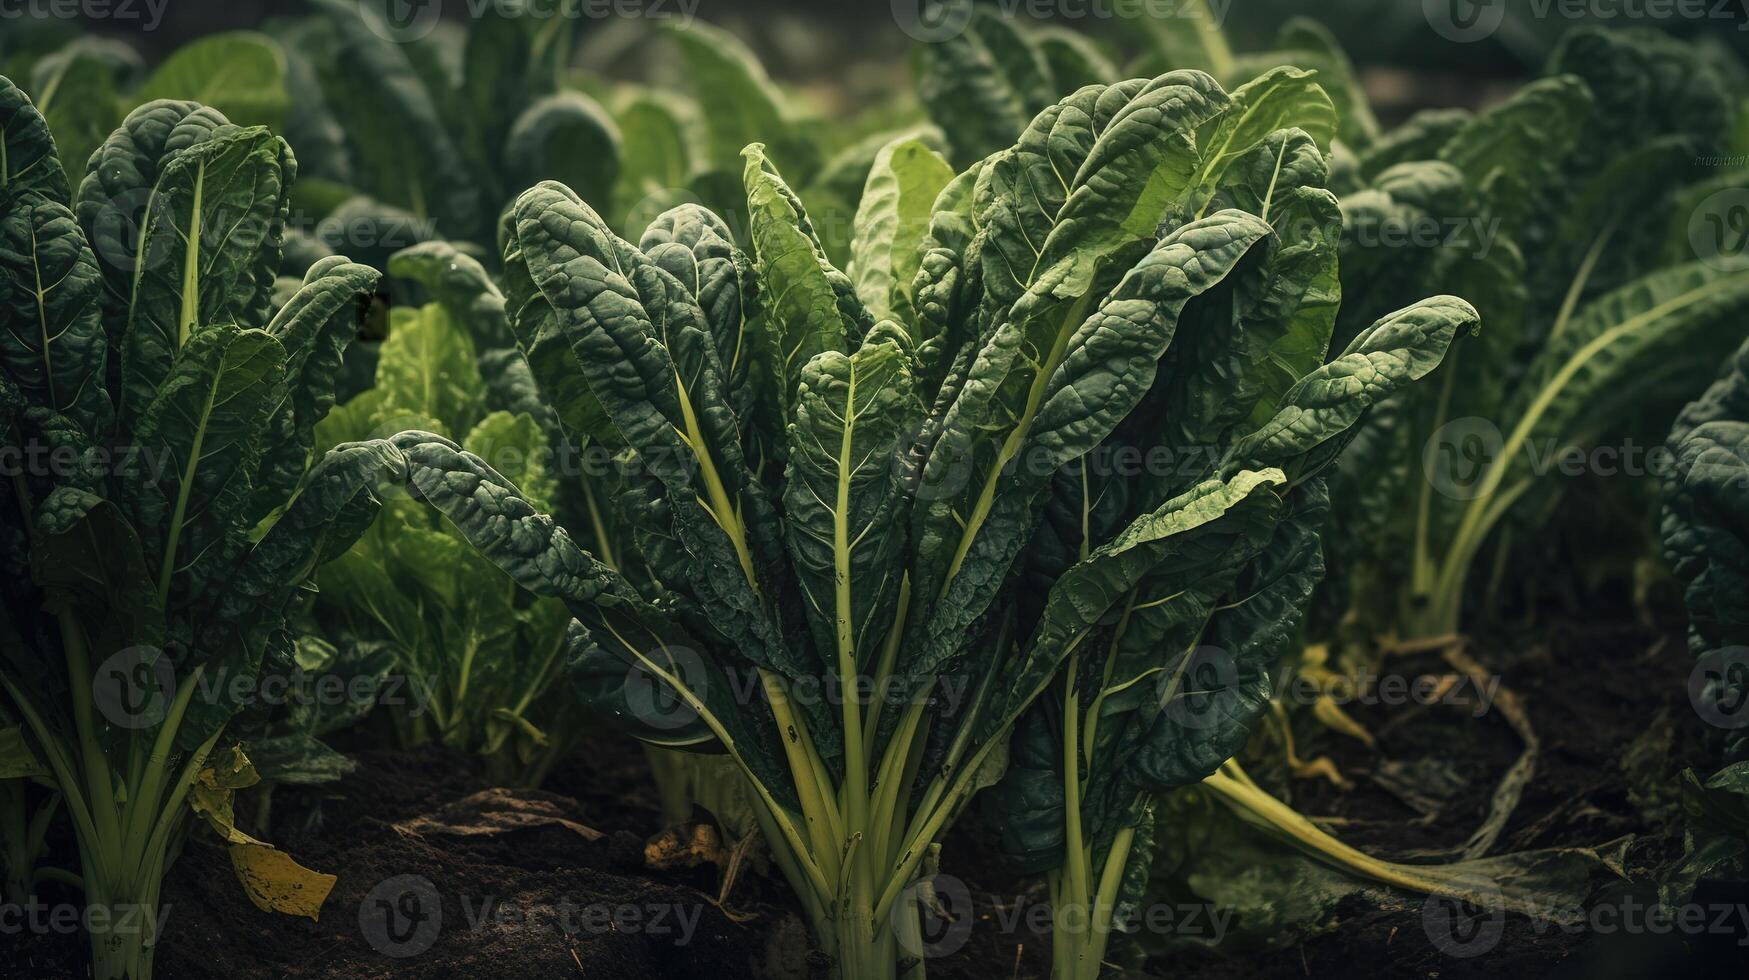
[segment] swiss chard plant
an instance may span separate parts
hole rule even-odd
[[[1554,54],[1547,76],[1479,116],[1445,113],[1418,118],[1361,154],[1343,199],[1348,228],[1343,260],[1345,303],[1338,335],[1348,335],[1407,295],[1433,284],[1473,299],[1491,327],[1482,343],[1465,345],[1432,383],[1395,399],[1371,419],[1338,477],[1339,517],[1350,530],[1337,551],[1353,612],[1369,633],[1411,640],[1451,636],[1460,629],[1473,566],[1492,543],[1498,568],[1510,560],[1511,545],[1496,531],[1547,518],[1564,482],[1549,475],[1562,453],[1626,433],[1658,431],[1714,364],[1740,341],[1749,304],[1749,267],[1716,254],[1672,253],[1662,218],[1701,157],[1722,147],[1734,112],[1723,82],[1705,59],[1684,44],[1652,32],[1575,31]]]
[[[372,526],[346,553],[322,568],[316,614],[327,635],[349,650],[368,649],[387,654],[398,678],[390,707],[402,745],[437,742],[484,756],[490,776],[501,785],[536,785],[546,770],[575,745],[583,721],[553,689],[565,666],[566,629],[571,617],[557,599],[531,597],[424,506],[403,497],[386,503]],[[477,263],[441,243],[426,243],[391,259],[392,270],[421,280],[443,300],[417,309],[396,308],[377,365],[375,386],[335,409],[317,428],[317,445],[327,447],[415,428],[450,437],[510,479],[533,505],[551,511],[556,491],[548,433],[531,413],[493,406],[518,405],[516,383],[528,370],[513,349],[476,354],[475,334],[488,341],[504,330],[503,297]],[[537,402],[533,407],[543,421],[549,416]]]
[[[75,196],[42,115],[13,83],[0,78],[0,310],[0,447],[21,464],[0,490],[0,531],[7,544],[7,574],[0,586],[0,693],[25,739],[8,738],[7,774],[27,766],[52,781],[79,848],[78,886],[107,927],[91,935],[97,977],[150,977],[153,934],[161,877],[197,813],[222,834],[252,900],[262,907],[314,916],[333,878],[312,873],[235,827],[230,794],[257,776],[227,728],[261,674],[290,671],[294,637],[290,625],[318,564],[343,552],[367,522],[393,454],[364,445],[322,455],[314,452],[314,428],[332,404],[335,374],[377,273],[337,257],[318,264],[281,306],[272,302],[282,229],[295,163],[287,144],[264,128],[234,126],[220,112],[193,102],[160,100],[135,109],[95,153]]]
[[[546,401],[567,433],[618,448],[634,463],[614,501],[645,566],[632,576],[589,552],[504,476],[453,442],[415,431],[395,436],[416,492],[526,589],[567,603],[578,693],[648,742],[727,751],[742,771],[760,826],[842,977],[892,976],[915,953],[916,881],[934,865],[941,833],[1009,764],[1009,731],[1035,698],[1098,659],[1112,619],[1141,604],[1176,623],[1175,582],[1205,616],[1247,584],[1271,589],[1272,598],[1231,616],[1236,642],[1270,645],[1239,630],[1274,608],[1274,577],[1240,576],[1271,555],[1296,592],[1321,498],[1319,476],[1367,405],[1430,370],[1476,314],[1459,299],[1437,298],[1385,318],[1327,366],[1324,347],[1336,306],[1335,201],[1318,187],[1335,112],[1307,73],[1282,68],[1231,94],[1201,71],[1087,87],[1038,114],[1012,146],[960,173],[917,142],[892,145],[869,174],[848,271],[830,264],[804,208],[758,144],[744,151],[752,266],[711,212],[688,205],[662,215],[632,244],[566,186],[546,182],[520,197],[502,227],[509,321]],[[1092,506],[1088,459],[1119,445],[1164,446],[1186,464],[1150,480],[1110,479]],[[1158,751],[1205,775],[1226,758],[1239,719],[1209,736],[1161,736]],[[1164,645],[1124,662],[1147,680],[1182,668]],[[1100,824],[1098,876],[1120,874],[1124,859],[1105,861],[1120,820]],[[1270,222],[1291,214],[1314,220],[1283,239]],[[1060,836],[1038,853],[1079,863]],[[1137,724],[1161,715],[1120,696]],[[1255,679],[1229,693],[1254,709]]]
[[[1321,530],[1330,506],[1324,479],[1355,426],[1373,406],[1435,371],[1456,336],[1478,325],[1476,310],[1451,296],[1426,300],[1385,315],[1338,350],[1328,351],[1342,297],[1338,269],[1342,222],[1323,154],[1334,132],[1331,104],[1306,73],[1280,68],[1233,92],[1232,106],[1198,142],[1200,186],[1160,224],[1158,244],[1105,302],[1107,324],[1070,340],[1071,351],[1148,338],[1142,373],[1114,381],[1123,396],[1084,400],[1102,411],[1115,401],[1121,420],[1085,453],[1054,472],[1042,493],[1043,516],[1012,582],[1022,600],[1019,631],[1063,643],[1062,669],[1016,728],[1005,776],[987,796],[987,814],[1023,865],[1048,875],[1054,912],[1053,976],[1097,977],[1125,907],[1142,899],[1152,862],[1155,800],[1166,791],[1210,780],[1227,789],[1241,811],[1274,828],[1310,825],[1252,785],[1232,762],[1271,695],[1270,673],[1295,639],[1308,602],[1324,571]],[[1145,549],[1136,533],[1166,507],[1187,507],[1246,474],[1266,474],[1270,491],[1226,512],[1222,533],[1170,536]],[[1306,844],[1342,865],[1377,870],[1378,864],[1321,836],[1300,834]],[[1406,879],[1394,883],[1438,891],[1440,884]]]

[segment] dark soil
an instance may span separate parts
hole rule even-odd
[[[719,870],[711,865],[661,873],[645,867],[643,845],[663,824],[643,753],[633,742],[597,736],[548,780],[542,800],[603,836],[595,841],[556,825],[479,836],[407,835],[393,825],[427,815],[487,787],[469,758],[441,750],[360,752],[356,774],[314,793],[278,790],[268,829],[251,827],[247,797],[238,806],[243,822],[311,868],[340,875],[318,922],[259,911],[243,896],[223,851],[198,832],[165,884],[168,920],[156,963],[163,978],[519,978],[772,977],[807,980],[828,976],[781,881],[753,864],[719,908]],[[1511,638],[1473,645],[1470,653],[1519,697],[1543,745],[1536,771],[1494,851],[1595,844],[1633,834],[1627,865],[1635,881],[1612,885],[1599,901],[1630,893],[1649,901],[1654,874],[1682,852],[1670,775],[1708,757],[1684,691],[1690,662],[1678,639],[1645,627],[1559,628],[1540,642]],[[1519,754],[1522,742],[1497,711],[1474,720],[1464,707],[1353,704],[1348,713],[1377,736],[1377,748],[1300,723],[1300,755],[1331,757],[1352,788],[1253,770],[1311,817],[1340,819],[1340,837],[1382,858],[1415,859],[1458,848],[1485,817],[1495,782]],[[1148,962],[1147,975],[1244,980],[1296,977],[1646,977],[1666,975],[1678,963],[1700,975],[1744,975],[1737,937],[1620,937],[1559,929],[1509,915],[1498,946],[1473,960],[1453,958],[1429,940],[1419,900],[1382,910],[1358,900],[1339,909],[1339,929],[1281,948],[1236,952],[1194,948]],[[973,925],[962,947],[928,964],[935,979],[1045,978],[1049,971],[1049,934],[1025,926],[1025,909],[1046,903],[1043,886],[1008,869],[970,819],[945,841],[941,864],[968,885]],[[0,934],[0,978],[85,976],[83,937]],[[1448,762],[1459,786],[1431,813],[1417,811],[1389,774],[1419,760]],[[1394,660],[1391,670],[1409,676],[1450,670],[1436,655]]]
[[[1589,907],[1653,903],[1657,876],[1683,853],[1674,779],[1684,766],[1709,771],[1705,732],[1685,694],[1692,663],[1678,635],[1645,626],[1567,624],[1534,638],[1504,635],[1470,644],[1469,654],[1519,698],[1542,746],[1533,776],[1491,854],[1570,846],[1594,846],[1632,835],[1625,864],[1630,880],[1604,884]],[[1284,948],[1236,956],[1202,949],[1150,965],[1152,974],[1223,980],[1320,977],[1500,978],[1504,977],[1619,978],[1749,975],[1749,927],[1736,915],[1726,935],[1630,935],[1608,930],[1609,917],[1597,915],[1598,929],[1556,926],[1508,913],[1497,945],[1480,956],[1458,959],[1434,944],[1424,920],[1424,903],[1416,900],[1394,909],[1376,909],[1358,901],[1339,909],[1340,929]],[[1497,709],[1474,718],[1468,706],[1351,704],[1346,712],[1377,737],[1377,750],[1314,726],[1297,725],[1303,759],[1327,754],[1353,786],[1344,790],[1322,779],[1293,780],[1292,803],[1308,817],[1337,819],[1337,836],[1377,857],[1412,862],[1458,851],[1486,817],[1495,785],[1523,750],[1523,742]],[[1462,779],[1461,788],[1431,815],[1408,804],[1383,774],[1395,763],[1444,762]],[[1449,674],[1451,668],[1435,653],[1401,658],[1384,670],[1406,676]],[[1749,902],[1749,892],[1700,896],[1694,900],[1723,906]]]

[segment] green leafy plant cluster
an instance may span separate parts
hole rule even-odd
[[[568,614],[556,599],[534,599],[475,551],[428,508],[404,496],[388,501],[372,526],[346,553],[322,568],[316,614],[326,633],[351,649],[373,649],[388,655],[394,672],[405,679],[392,707],[401,744],[439,742],[484,756],[490,776],[503,784],[534,784],[571,747],[582,727],[562,700],[548,695],[565,661]],[[533,504],[549,510],[557,490],[548,433],[530,412],[488,408],[490,404],[516,405],[528,371],[511,349],[476,354],[473,329],[491,338],[493,325],[503,330],[503,298],[478,264],[443,243],[428,243],[396,255],[390,269],[426,281],[431,292],[450,301],[393,310],[389,337],[381,346],[374,386],[334,410],[316,430],[317,445],[331,447],[415,429],[452,437],[511,481]],[[531,407],[544,421],[550,416],[537,404]]]
[[[157,908],[161,877],[197,813],[223,835],[256,904],[311,915],[334,879],[313,874],[234,826],[229,794],[261,776],[235,744],[251,681],[293,669],[297,614],[317,565],[340,554],[370,523],[391,456],[364,445],[318,454],[314,429],[332,405],[335,376],[377,272],[337,257],[316,264],[282,303],[274,300],[283,224],[296,165],[288,145],[263,127],[234,125],[215,109],[191,101],[154,100],[133,111],[93,155],[76,192],[43,116],[12,82],[0,78],[0,309],[0,427],[8,454],[26,462],[0,489],[6,572],[0,604],[0,682],[17,725],[5,729],[5,776],[31,776],[52,782],[79,846],[78,885],[87,904],[115,912]],[[151,931],[113,927],[92,934],[94,970],[101,978],[151,976]],[[8,856],[9,867],[33,859],[42,835],[34,825]],[[15,870],[13,888],[31,884]]]
[[[547,402],[568,434],[626,448],[640,463],[615,501],[652,581],[646,584],[581,549],[504,476],[452,442],[412,431],[395,437],[417,492],[526,589],[565,601],[583,640],[576,663],[594,712],[662,745],[714,745],[740,765],[766,837],[843,976],[890,976],[907,954],[896,943],[916,914],[913,884],[971,795],[1003,777],[1022,800],[1010,839],[1059,872],[1065,897],[1110,904],[1153,788],[1202,779],[1231,754],[1259,707],[1256,670],[1276,655],[1318,569],[1316,525],[1325,507],[1321,476],[1366,408],[1432,370],[1476,312],[1449,296],[1393,312],[1326,361],[1336,311],[1338,206],[1322,183],[1336,113],[1309,74],[1284,67],[1230,93],[1201,71],[1086,88],[1037,115],[1013,146],[959,173],[915,141],[890,146],[867,180],[849,274],[831,265],[801,204],[758,144],[745,150],[752,269],[716,216],[692,205],[662,215],[632,245],[567,187],[547,182],[520,197],[503,226],[509,323]],[[1237,653],[1244,675],[1214,691],[1186,682],[1200,640],[1218,640]],[[1194,463],[1141,479],[1094,472],[1118,448],[1160,451]],[[1022,761],[1008,750],[1008,731],[1047,690],[1076,712],[1055,734],[1049,709],[1030,716]],[[1107,922],[1082,949],[1062,943],[1066,976],[1098,971]],[[1214,720],[1208,728],[1178,718],[1182,702]],[[1033,733],[1044,733],[1040,777],[1033,776]]]
[[[1565,481],[1550,473],[1561,453],[1638,433],[1647,446],[1711,368],[1740,342],[1749,305],[1749,269],[1726,253],[1697,253],[1690,229],[1708,195],[1745,183],[1745,172],[1702,167],[1698,162],[1726,147],[1733,119],[1732,86],[1701,50],[1655,32],[1580,30],[1569,35],[1552,57],[1546,76],[1478,115],[1442,111],[1418,116],[1359,154],[1343,199],[1350,229],[1343,257],[1345,304],[1339,333],[1358,329],[1401,297],[1435,284],[1473,300],[1491,327],[1482,343],[1463,346],[1432,384],[1399,397],[1374,414],[1338,478],[1344,539],[1336,546],[1355,619],[1372,634],[1416,640],[1455,635],[1478,588],[1497,593],[1506,567],[1534,576],[1513,539],[1544,540],[1532,527],[1551,520]],[[1496,581],[1473,583],[1472,569],[1492,547]],[[1390,230],[1435,229],[1418,246],[1391,241]]]

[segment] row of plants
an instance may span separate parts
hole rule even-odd
[[[921,973],[919,936],[948,830],[975,821],[1089,929],[1057,916],[1052,975],[1086,979],[1151,952],[1126,936],[1126,912],[1169,886],[1156,855],[1233,816],[1348,874],[1401,889],[1480,900],[1471,865],[1391,865],[1341,844],[1247,774],[1284,672],[1355,679],[1394,651],[1457,645],[1560,576],[1550,543],[1587,530],[1529,450],[1674,435],[1661,550],[1644,481],[1607,488],[1649,530],[1609,542],[1626,563],[1667,549],[1717,704],[1741,698],[1745,469],[1743,364],[1707,388],[1745,337],[1749,268],[1689,221],[1720,193],[1749,190],[1749,171],[1700,164],[1744,150],[1745,67],[1650,31],[1574,31],[1537,80],[1483,111],[1432,110],[1384,127],[1331,34],[1297,19],[1263,52],[1234,53],[1210,18],[1181,18],[1098,39],[963,6],[937,12],[965,29],[916,49],[913,90],[836,126],[809,116],[731,35],[704,26],[654,29],[636,43],[672,51],[681,81],[663,89],[607,81],[574,65],[576,19],[489,15],[403,44],[357,4],[323,1],[263,32],[201,39],[149,71],[124,45],[54,36],[0,48],[0,365],[0,446],[21,462],[0,486],[7,571],[0,583],[0,829],[7,901],[66,886],[94,907],[155,907],[167,867],[203,822],[225,843],[245,896],[264,910],[316,917],[335,879],[264,842],[270,791],[336,780],[352,763],[323,739],[342,730],[400,747],[437,743],[478,755],[495,783],[536,786],[595,728],[620,729],[651,747],[667,794],[758,832],[839,977]],[[1742,869],[1749,766],[1733,741],[1715,773],[1689,779],[1695,834],[1669,895]],[[1523,871],[1496,901],[1518,908],[1576,905],[1573,878],[1609,862],[1578,850],[1493,858]],[[152,935],[92,929],[97,977],[150,977]],[[280,705],[245,696],[262,679],[343,677],[344,703]],[[75,839],[78,868],[48,866],[56,826]],[[1464,856],[1494,850],[1502,814]],[[1354,729],[1330,704],[1316,720]]]

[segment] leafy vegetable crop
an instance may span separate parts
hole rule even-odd
[[[1693,255],[1684,221],[1682,260],[1671,262],[1662,215],[1698,156],[1724,144],[1732,111],[1723,82],[1696,51],[1654,32],[1578,31],[1553,55],[1548,76],[1475,118],[1446,114],[1419,117],[1359,156],[1357,187],[1342,198],[1350,234],[1343,256],[1345,304],[1339,333],[1349,333],[1431,283],[1473,299],[1491,327],[1482,343],[1463,345],[1434,383],[1401,396],[1374,416],[1340,473],[1343,537],[1337,548],[1355,610],[1375,632],[1414,640],[1457,632],[1474,562],[1513,514],[1545,514],[1561,482],[1547,475],[1559,453],[1609,436],[1650,415],[1691,395],[1695,378],[1737,344],[1749,305],[1749,272],[1736,263]],[[1389,237],[1417,228],[1435,230],[1417,246]]]
[[[318,619],[347,646],[381,648],[410,687],[402,686],[395,712],[399,736],[404,745],[432,741],[483,754],[496,782],[535,785],[550,764],[574,746],[575,714],[549,690],[563,665],[569,615],[555,598],[535,600],[440,522],[429,508],[403,497],[387,502],[371,527],[350,550],[322,569]],[[428,243],[397,255],[390,268],[425,280],[430,291],[450,302],[395,310],[377,365],[376,385],[332,412],[317,429],[317,445],[331,446],[414,429],[450,435],[513,482],[533,505],[548,509],[556,491],[547,432],[528,411],[488,410],[506,384],[515,386],[528,372],[513,350],[498,349],[476,356],[473,329],[491,338],[504,330],[503,297],[475,262],[441,243]],[[488,386],[482,366],[496,382]]]
[[[657,584],[646,588],[581,548],[502,476],[454,443],[412,431],[395,437],[417,491],[526,589],[564,600],[576,619],[582,675],[595,680],[598,709],[659,744],[712,743],[731,754],[747,776],[766,836],[844,976],[892,975],[917,878],[947,823],[1003,770],[1009,728],[1067,663],[1072,677],[1108,636],[1105,618],[1147,601],[1141,621],[1197,624],[1172,636],[1191,643],[1216,604],[1246,584],[1283,589],[1286,604],[1302,601],[1322,471],[1366,406],[1432,369],[1475,312],[1458,299],[1435,299],[1384,319],[1327,366],[1323,348],[1335,315],[1335,201],[1317,185],[1335,114],[1307,74],[1283,68],[1230,95],[1200,71],[1086,88],[1039,115],[1014,146],[957,175],[916,143],[892,146],[868,180],[850,276],[830,265],[799,202],[757,145],[747,148],[746,183],[759,301],[724,225],[706,210],[686,206],[661,216],[633,246],[565,186],[547,182],[520,197],[503,226],[510,323],[547,401],[568,433],[623,447],[641,463],[618,502]],[[1167,479],[1102,484],[1094,497],[1075,465],[1110,444],[1217,450]],[[1164,733],[1153,744],[1199,778],[1225,758],[1250,709],[1239,684],[1231,726],[1203,737]],[[1113,683],[1183,670],[1180,648],[1143,644]],[[1226,619],[1236,642],[1272,649],[1277,639],[1249,634],[1263,602]],[[678,721],[638,692],[637,676],[655,680],[689,711]],[[1267,218],[1312,215],[1305,240],[1277,238]],[[907,248],[898,230],[919,227],[925,200],[931,213],[921,248]],[[1265,551],[1285,570],[1240,578]],[[1144,730],[1164,716],[1121,697]],[[1098,826],[1101,858],[1122,818]],[[1049,514],[1079,512],[1080,538]],[[1074,802],[1057,819],[1078,835]],[[1048,836],[1029,845],[1062,856]],[[1077,835],[1068,862],[1087,858]],[[1037,605],[1002,599],[1034,591]]]
[[[78,842],[85,900],[112,913],[91,938],[98,977],[150,977],[152,931],[119,927],[157,906],[160,879],[196,811],[224,837],[257,905],[313,916],[333,878],[312,873],[237,828],[231,816],[231,792],[258,778],[226,727],[243,706],[234,683],[289,669],[294,637],[289,624],[316,566],[339,553],[369,524],[386,457],[367,445],[316,456],[313,431],[332,403],[335,374],[377,273],[337,257],[317,264],[283,307],[271,304],[282,226],[295,165],[287,144],[262,127],[237,127],[214,109],[186,101],[155,101],[136,109],[98,150],[75,198],[42,115],[10,81],[0,78],[0,308],[0,425],[5,447],[34,462],[0,489],[7,566],[0,609],[0,680],[28,740],[8,729],[6,776],[25,769],[53,780]]]

